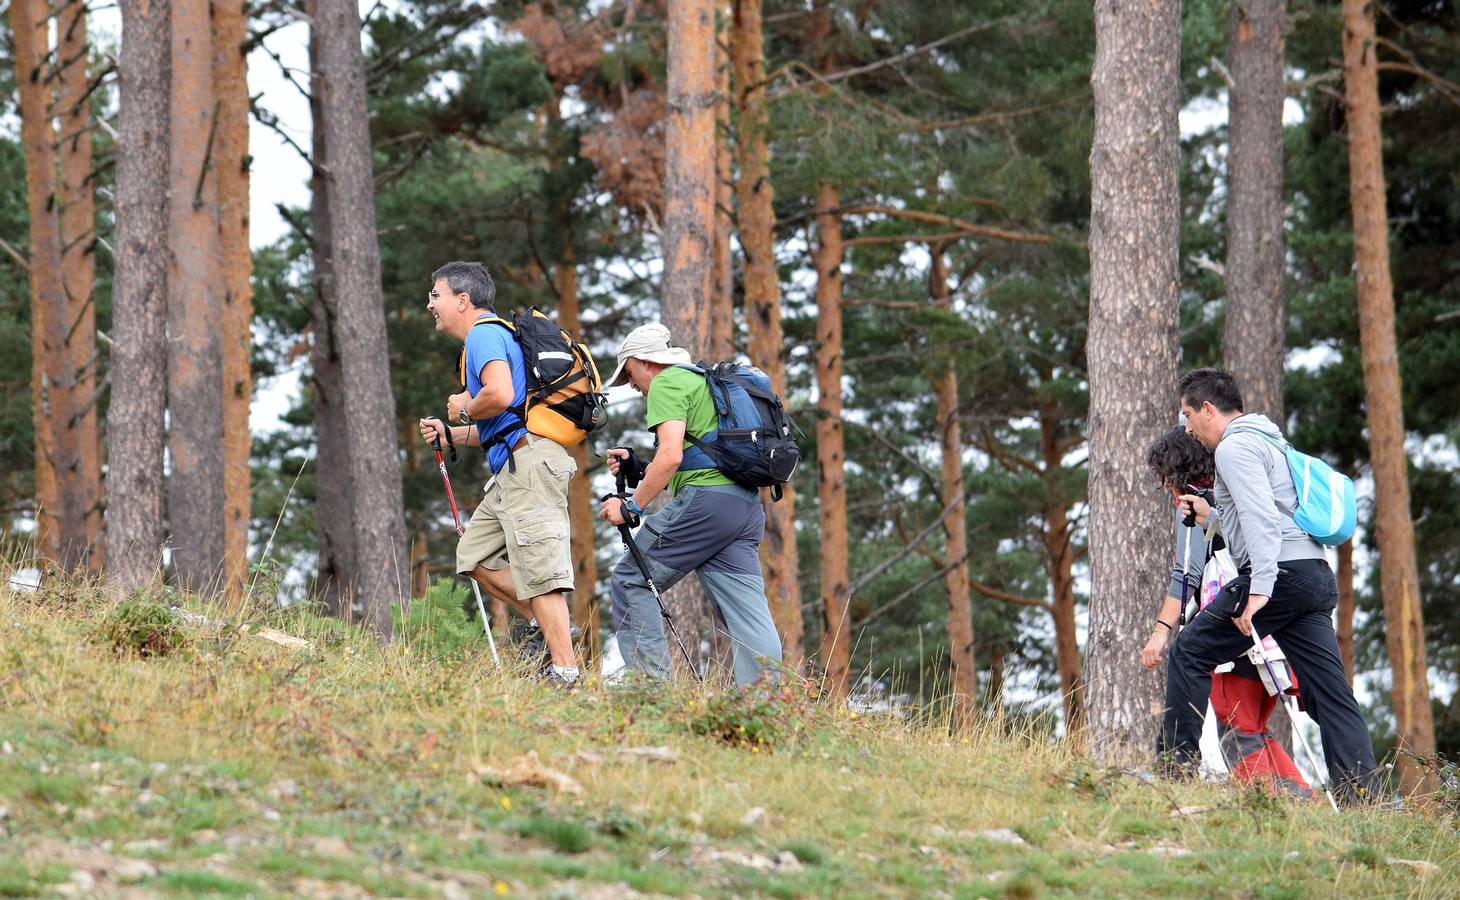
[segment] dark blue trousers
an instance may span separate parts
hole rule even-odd
[[[1326,561],[1313,559],[1282,562],[1270,602],[1253,617],[1254,626],[1260,636],[1273,635],[1294,669],[1304,709],[1318,723],[1328,775],[1338,795],[1353,803],[1379,799],[1378,772],[1367,726],[1350,687],[1342,663],[1331,617],[1337,602],[1337,583]],[[1242,634],[1231,620],[1246,603],[1251,580],[1243,574],[1231,582],[1177,637],[1170,652],[1163,723],[1159,749],[1177,764],[1191,768],[1200,760],[1199,742],[1214,667],[1237,657],[1252,646],[1251,638]]]

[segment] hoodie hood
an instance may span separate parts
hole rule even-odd
[[[1231,421],[1223,431],[1223,441],[1232,435],[1233,429],[1242,429],[1257,430],[1286,443],[1281,431],[1267,416],[1257,413],[1245,413]]]

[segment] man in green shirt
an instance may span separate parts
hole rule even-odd
[[[630,501],[629,512],[637,513],[668,486],[673,499],[657,512],[644,518],[640,541],[654,584],[664,591],[693,570],[722,615],[732,642],[736,682],[743,687],[759,678],[768,661],[780,663],[782,647],[768,608],[758,554],[766,517],[757,491],[741,486],[715,468],[684,468],[685,450],[693,446],[685,437],[702,438],[719,424],[708,385],[685,349],[673,346],[668,328],[654,322],[634,330],[619,346],[617,368],[608,386],[630,384],[647,398],[647,426],[657,434],[657,449]],[[656,601],[632,556],[626,553],[612,572],[613,622],[627,666],[659,676],[669,675],[669,651]],[[616,525],[625,521],[625,502],[616,497],[605,501],[599,516]],[[619,448],[608,450],[609,466],[615,475],[630,451]]]

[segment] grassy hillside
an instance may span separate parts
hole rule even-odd
[[[1222,787],[1155,784],[1086,762],[1063,745],[993,724],[954,734],[934,721],[868,720],[808,699],[800,684],[772,696],[717,697],[686,686],[590,687],[568,694],[495,671],[474,652],[440,651],[456,626],[418,615],[411,633],[388,649],[321,619],[281,616],[270,624],[311,641],[309,649],[292,649],[236,631],[148,626],[148,607],[132,606],[127,629],[94,589],[74,586],[39,594],[0,591],[0,894],[418,896],[1046,896],[1454,896],[1460,892],[1460,855],[1454,821],[1434,814],[1370,811],[1335,815],[1320,804],[1296,805]],[[150,648],[160,656],[116,651],[116,641]]]

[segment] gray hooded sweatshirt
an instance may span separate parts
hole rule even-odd
[[[1283,442],[1280,430],[1265,415],[1243,414],[1228,424],[1215,451],[1216,475],[1214,493],[1222,534],[1237,565],[1251,567],[1251,593],[1271,597],[1280,562],[1304,559],[1326,559],[1324,548],[1297,526],[1292,517],[1298,499],[1286,458],[1280,447],[1258,434],[1244,433],[1241,429],[1259,430]]]

